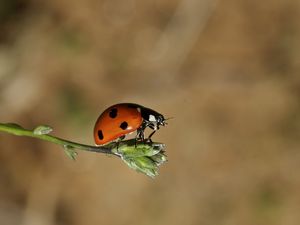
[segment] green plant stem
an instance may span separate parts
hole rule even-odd
[[[167,161],[167,157],[164,153],[165,144],[161,143],[138,141],[135,139],[124,140],[116,144],[116,141],[103,146],[93,146],[77,143],[54,136],[48,134],[52,131],[52,128],[46,125],[41,125],[32,130],[25,129],[18,124],[10,123],[0,123],[0,131],[14,135],[21,136],[25,136],[39,139],[57,144],[63,147],[67,156],[72,159],[75,160],[77,153],[74,149],[83,150],[93,152],[109,154],[117,156],[123,160],[129,167],[150,177],[153,178],[158,175],[158,170],[160,165]]]
[[[112,149],[111,145],[103,146],[92,146],[78,143],[67,140],[50,135],[46,134],[35,134],[33,130],[27,130],[16,124],[10,124],[0,123],[0,131],[8,133],[19,136],[25,136],[39,139],[54,143],[60,145],[64,147],[69,147],[87,151],[95,152],[100,153],[112,154],[118,156],[120,156],[112,151]]]

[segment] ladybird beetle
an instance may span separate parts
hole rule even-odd
[[[144,141],[144,130],[148,127],[152,129],[153,131],[149,136],[147,140],[151,141],[152,135],[158,130],[160,126],[165,126],[166,124],[164,116],[157,112],[153,110],[137,104],[131,103],[121,103],[109,107],[100,115],[96,122],[94,129],[94,139],[96,145],[103,145],[113,141],[117,141],[123,139],[126,135],[131,133],[137,131],[136,138]]]

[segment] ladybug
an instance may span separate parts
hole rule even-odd
[[[96,145],[103,145],[111,142],[120,140],[124,139],[126,135],[131,133],[137,131],[136,139],[144,141],[144,130],[148,127],[152,129],[153,131],[147,139],[151,142],[151,138],[154,133],[158,130],[160,126],[165,126],[166,124],[164,116],[157,112],[151,109],[137,104],[131,103],[121,103],[109,107],[100,115],[95,124],[94,131],[94,139]]]

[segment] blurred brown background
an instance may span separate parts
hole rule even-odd
[[[94,123],[100,112],[110,105],[120,102],[135,102],[152,108],[173,119],[153,137],[154,141],[166,142],[169,162],[162,166],[159,177],[153,180],[130,169],[118,159],[99,154],[80,152],[76,162],[69,160],[59,146],[33,139],[0,133],[0,225],[97,225],[101,224],[134,225],[150,225],[154,224],[187,225],[262,225],[271,224],[298,225],[300,221],[300,74],[300,1],[296,0],[173,0],[129,1],[111,0],[0,0],[0,122],[17,122],[30,129],[40,124],[48,124],[54,127],[54,135],[84,143],[93,144],[92,131]]]

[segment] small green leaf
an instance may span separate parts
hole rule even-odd
[[[153,178],[158,175],[158,167],[155,162],[148,157],[144,156],[146,157],[125,158],[122,158],[125,163],[131,168],[148,176],[152,178]]]
[[[78,154],[74,149],[74,147],[67,145],[62,146],[64,147],[64,151],[65,153],[70,159],[75,161]]]
[[[122,159],[129,167],[150,177],[153,178],[158,175],[159,166],[165,162],[167,158],[164,154],[165,145],[161,143],[153,143],[138,141],[138,142],[134,139],[122,141],[117,146],[115,142],[112,146],[112,152],[117,155],[119,155]]]
[[[126,142],[126,144],[122,143],[120,143],[118,147],[114,150],[115,152],[120,154],[124,156],[125,157],[137,157],[148,156],[152,156],[157,154],[164,149],[165,145],[160,143],[151,143],[137,142],[133,141],[135,142]]]
[[[43,135],[48,134],[54,130],[49,126],[47,125],[41,125],[37,127],[33,130],[33,133],[36,135]]]
[[[163,163],[167,161],[167,157],[163,152],[159,152],[159,153],[150,157],[156,164],[158,166],[162,165]]]

